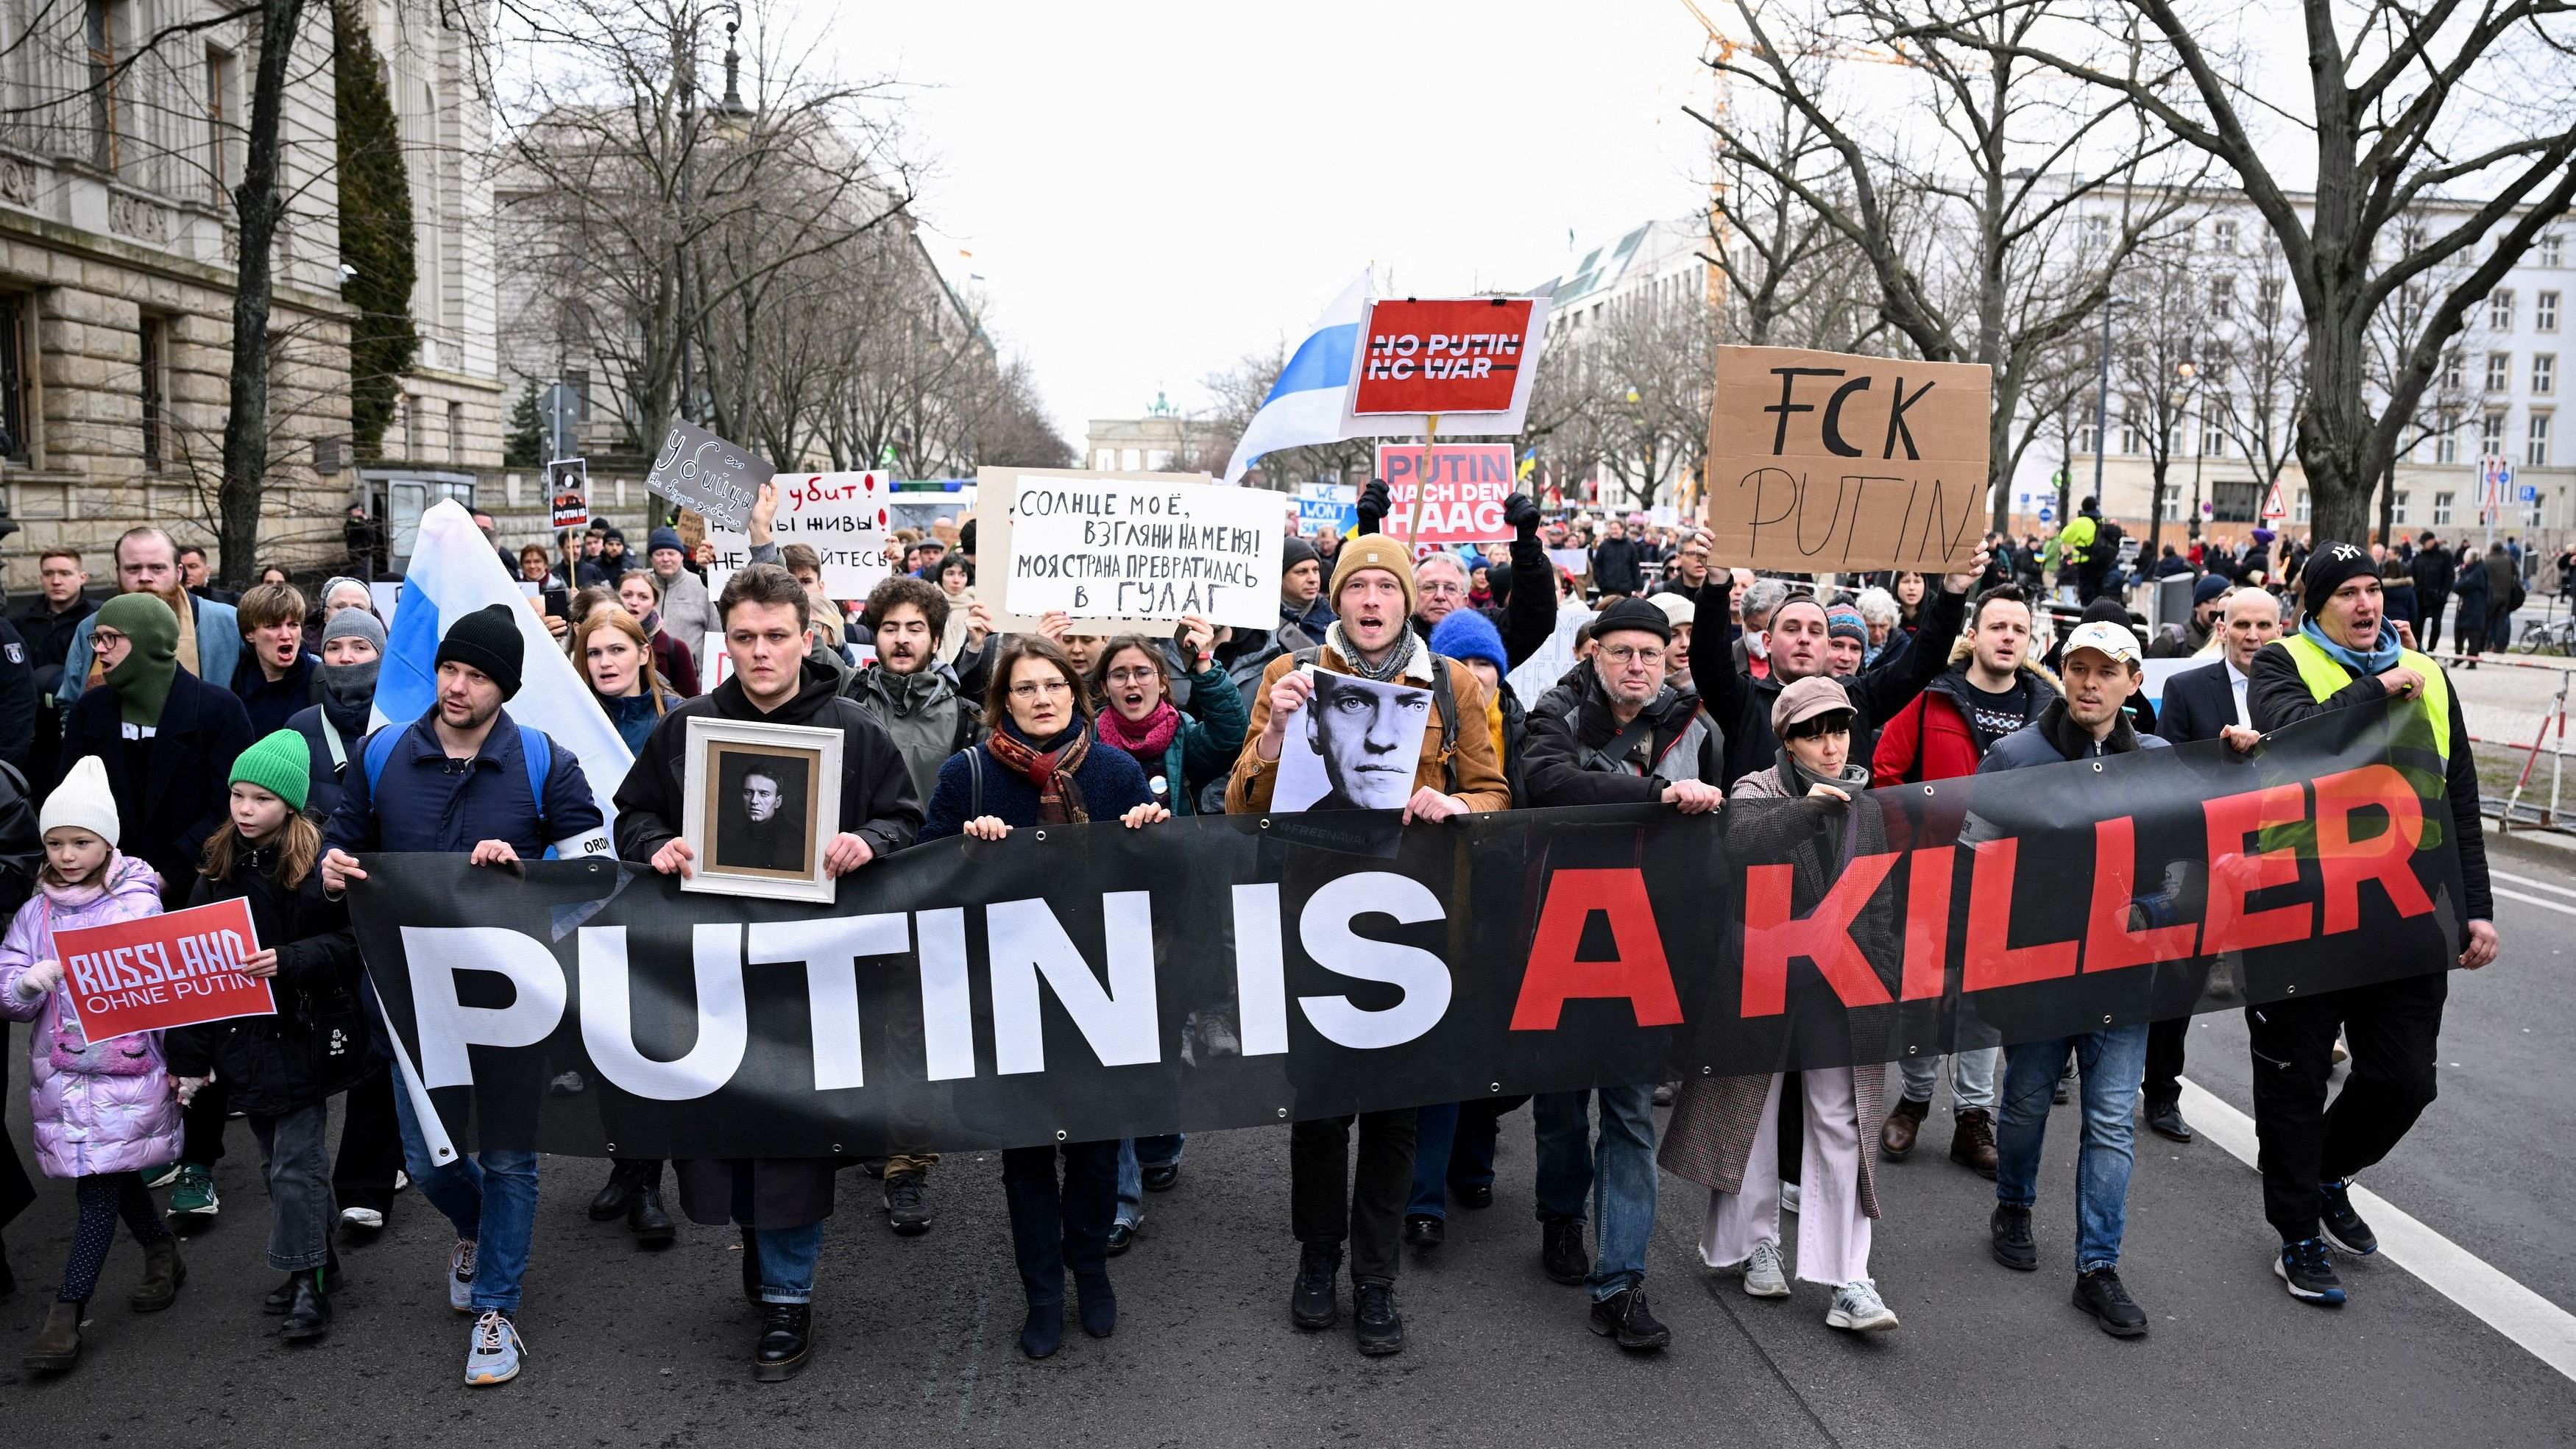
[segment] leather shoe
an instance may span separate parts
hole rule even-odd
[[[281,1336],[288,1341],[304,1341],[318,1338],[327,1333],[333,1315],[324,1281],[325,1271],[306,1270],[293,1274],[295,1291],[281,1327]]]
[[[1113,1221],[1106,1240],[1106,1254],[1113,1257],[1121,1255],[1131,1247],[1136,1231],[1136,1225],[1122,1220]]]
[[[656,1180],[647,1182],[638,1189],[629,1203],[627,1218],[629,1228],[639,1248],[661,1248],[669,1246],[677,1236],[675,1224],[664,1209],[659,1192],[659,1166],[657,1162],[653,1175]]]
[[[1425,1251],[1439,1247],[1445,1240],[1445,1219],[1427,1213],[1406,1216],[1403,1227],[1403,1241],[1407,1246]]]
[[[2189,1143],[2195,1140],[2195,1133],[2183,1118],[2177,1101],[2150,1105],[2146,1125],[2160,1136],[2179,1143]]]
[[[1585,1283],[1591,1269],[1591,1258],[1585,1246],[1583,1221],[1575,1218],[1543,1219],[1542,1267],[1549,1278],[1561,1284],[1578,1285]]]
[[[1929,1102],[1915,1102],[1902,1098],[1883,1123],[1880,1139],[1881,1152],[1890,1161],[1901,1161],[1907,1158],[1915,1148],[1922,1123],[1929,1109]]]
[[[1473,1210],[1489,1209],[1493,1202],[1493,1189],[1491,1182],[1462,1183],[1453,1181],[1448,1186],[1451,1199],[1458,1206]]]
[[[628,1213],[631,1201],[642,1181],[641,1164],[620,1159],[614,1162],[609,1177],[590,1202],[587,1212],[591,1220],[601,1222],[611,1221]]]
[[[793,1377],[804,1368],[809,1358],[812,1341],[810,1305],[763,1303],[761,1313],[762,1323],[755,1349],[755,1377],[757,1382],[781,1382]]]
[[[1986,1109],[1970,1108],[1956,1113],[1954,1131],[1948,1154],[1951,1160],[1976,1172],[1987,1179],[1994,1179],[1997,1170],[1998,1153],[1995,1143],[1992,1114]]]

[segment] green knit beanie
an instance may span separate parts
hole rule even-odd
[[[308,797],[310,755],[305,737],[297,730],[283,727],[243,750],[234,763],[228,783],[249,783],[278,796],[295,812],[303,811]]]
[[[108,627],[125,634],[133,646],[125,659],[105,674],[104,682],[120,696],[122,717],[127,723],[156,726],[177,670],[178,621],[169,604],[149,593],[130,593],[111,597],[96,610],[94,627]]]

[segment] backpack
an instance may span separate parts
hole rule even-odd
[[[1441,748],[1445,782],[1449,793],[1456,793],[1459,783],[1455,761],[1455,747],[1459,729],[1458,713],[1449,666],[1451,661],[1435,652],[1430,654],[1433,677],[1432,694],[1441,722]],[[1320,657],[1321,646],[1310,646],[1294,651],[1291,656],[1294,668],[1311,667]]]
[[[2105,521],[2098,525],[2094,542],[2087,555],[2086,562],[2107,567],[2117,562],[2124,531],[2115,521]]]
[[[532,798],[537,806],[541,833],[551,834],[545,814],[545,783],[551,772],[551,740],[542,731],[521,727],[522,754]],[[372,803],[378,793],[381,779],[395,744],[410,725],[390,725],[372,732],[362,745],[362,757]],[[556,857],[556,850],[550,845],[545,852],[548,857]],[[324,722],[326,734],[332,732],[327,718]]]

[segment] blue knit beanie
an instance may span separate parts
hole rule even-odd
[[[1508,674],[1510,666],[1500,635],[1492,623],[1473,609],[1461,608],[1448,615],[1433,629],[1429,642],[1434,652],[1458,660],[1480,659],[1491,663],[1499,674]]]

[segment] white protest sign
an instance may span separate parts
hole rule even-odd
[[[979,496],[1004,503],[979,517],[979,553],[988,581],[998,568],[1002,587],[994,627],[1007,632],[1033,632],[1039,615],[1062,610],[1086,634],[1160,630],[1191,614],[1221,625],[1267,629],[1276,621],[1282,544],[1282,495],[1265,490],[1216,486],[1197,474],[1106,474],[1088,471],[987,468],[979,473]]]
[[[821,558],[824,593],[838,600],[862,600],[892,572],[885,555],[891,474],[880,471],[828,473],[783,473],[772,476],[782,498],[773,525],[773,541],[782,548],[800,543],[813,548]],[[749,562],[749,540],[745,533],[724,530],[710,523],[704,538],[715,547],[716,558],[707,570],[710,595],[720,594],[731,573]]]

